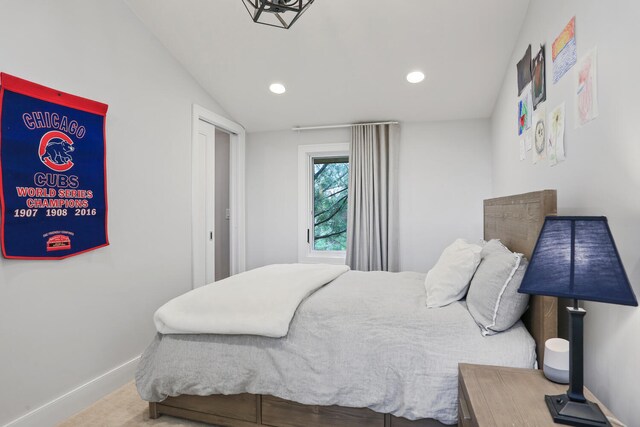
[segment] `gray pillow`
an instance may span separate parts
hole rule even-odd
[[[466,301],[469,312],[480,327],[483,335],[492,335],[510,328],[522,315],[526,311],[529,296],[517,292],[528,264],[527,260],[520,254],[513,253],[497,240],[491,240],[484,247],[481,253],[482,259],[471,282]]]

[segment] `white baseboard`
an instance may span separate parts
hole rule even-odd
[[[4,427],[33,427],[54,426],[86,408],[100,399],[133,379],[136,366],[141,356],[137,356],[80,386],[25,414],[3,426]]]

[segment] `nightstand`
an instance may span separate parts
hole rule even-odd
[[[525,369],[466,364],[459,364],[459,427],[541,426],[557,427],[562,426],[553,422],[544,399],[545,394],[554,395],[565,393],[569,386],[554,383],[546,379],[541,370]],[[608,418],[613,427],[620,426],[607,408],[601,403],[585,387],[584,394],[588,399],[598,404]]]

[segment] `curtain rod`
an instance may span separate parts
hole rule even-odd
[[[296,127],[292,127],[292,131],[311,130],[328,129],[339,128],[343,128],[356,126],[361,125],[371,125],[394,124],[398,124],[398,121],[385,121],[383,122],[376,122],[354,123],[348,124],[328,125],[318,126]]]

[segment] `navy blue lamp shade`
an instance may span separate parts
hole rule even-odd
[[[524,277],[518,292],[523,293],[634,306],[638,305],[611,234],[606,217],[588,217],[548,216],[545,221]]]

